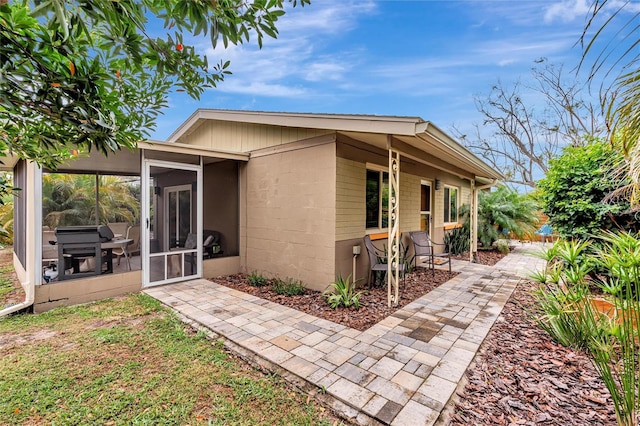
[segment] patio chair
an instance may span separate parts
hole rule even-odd
[[[129,257],[135,254],[140,254],[140,246],[139,242],[140,238],[140,226],[138,225],[127,227],[126,234],[124,239],[129,239],[134,240],[126,247],[127,253]],[[117,258],[117,265],[121,265],[120,264],[121,257],[125,257],[125,248],[114,248],[112,252]],[[130,261],[129,263],[129,269],[130,267]]]
[[[371,240],[369,235],[365,235],[364,240],[365,246],[368,254],[370,267],[369,269],[368,282],[370,288],[373,284],[372,279],[374,272],[381,272],[386,273],[388,269],[387,258],[387,254],[375,247]],[[406,270],[406,266],[404,262],[401,261],[399,265],[403,280],[403,285]]]
[[[451,273],[451,256],[449,252],[437,253],[434,252],[434,246],[446,246],[443,244],[433,242],[426,231],[414,231],[410,233],[410,239],[412,240],[414,247],[414,266],[417,267],[418,257],[427,257],[428,266],[432,271],[432,275],[435,275],[435,269],[436,259],[438,259],[438,264],[448,264],[448,269]]]
[[[546,243],[547,237],[552,237],[553,231],[553,230],[552,226],[548,224],[545,224],[541,226],[541,228],[536,231],[535,232],[536,235],[540,235],[543,243],[544,244]]]

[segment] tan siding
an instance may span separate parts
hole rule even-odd
[[[364,163],[348,160],[341,158],[337,158],[336,165],[336,240],[343,240],[353,238],[363,238],[365,231],[365,203],[366,181],[366,169]]]
[[[406,232],[420,229],[420,189],[421,181],[420,177],[403,173],[401,171],[400,182],[400,232]]]
[[[327,134],[331,134],[335,132],[330,130],[307,129],[291,128],[254,124],[219,121],[212,120],[203,124],[191,133],[181,138],[179,142],[187,144],[235,152],[250,152],[258,149],[271,147]]]
[[[246,167],[246,270],[251,271],[256,270],[270,276],[289,277],[302,280],[307,287],[323,291],[334,278],[335,262],[335,215],[336,203],[335,188],[336,164],[334,143],[314,147],[252,158]]]

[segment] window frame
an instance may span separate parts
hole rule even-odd
[[[445,225],[452,224],[459,224],[460,193],[460,188],[456,186],[444,184],[443,187],[443,196],[444,200],[443,207],[443,221]],[[455,221],[451,221],[451,189],[455,190]],[[447,218],[447,210],[449,214]],[[450,195],[447,197],[447,193]]]
[[[387,214],[387,226],[383,226],[383,220],[385,208],[382,194],[385,180],[384,179],[385,173],[387,177],[387,186],[389,186],[389,172],[387,168],[379,165],[366,163],[365,180],[365,230],[367,234],[373,234],[388,231],[388,206],[386,206]],[[378,180],[378,222],[376,227],[367,227],[367,190],[366,186],[367,180],[367,172],[377,172],[379,177]]]

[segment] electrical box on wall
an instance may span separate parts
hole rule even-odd
[[[361,253],[361,249],[360,245],[356,245],[352,247],[352,253],[355,255],[359,255]]]

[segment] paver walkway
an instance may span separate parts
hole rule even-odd
[[[542,261],[525,253],[539,249],[536,244],[518,245],[516,250],[492,267],[454,260],[453,267],[459,275],[365,331],[359,331],[201,279],[192,281],[147,289],[146,293],[171,307],[187,318],[225,338],[228,346],[265,368],[272,369],[307,389],[315,389],[318,396],[347,418],[360,424],[434,425],[519,280],[531,271],[542,267]]]

